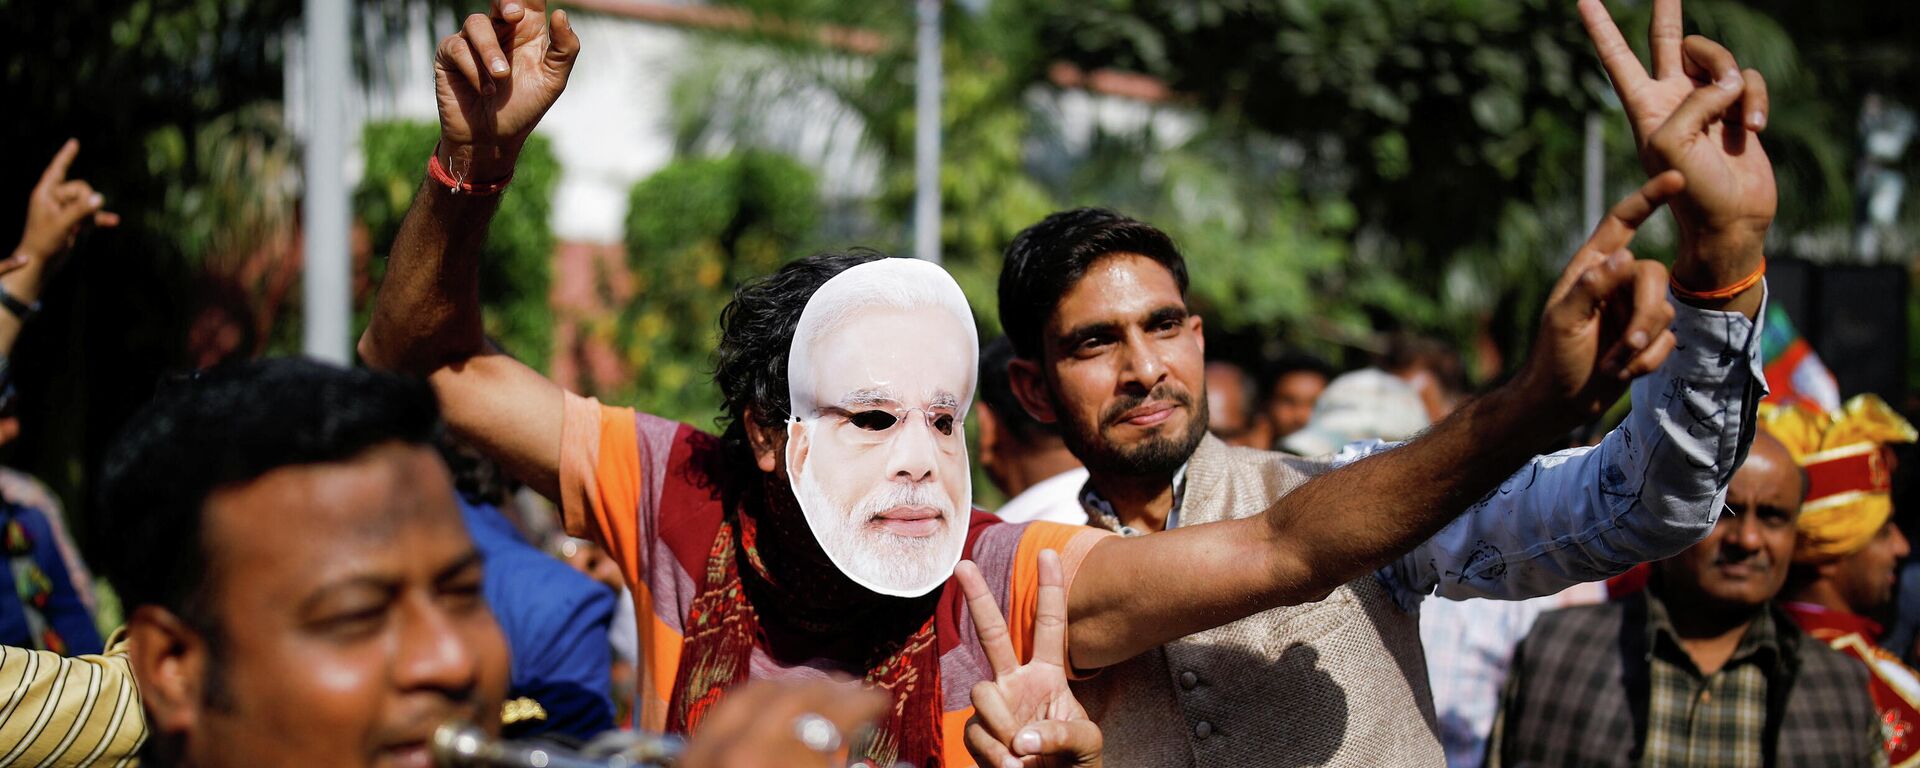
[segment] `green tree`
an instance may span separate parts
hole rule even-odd
[[[838,129],[857,131],[860,146],[879,163],[875,198],[856,202],[835,237],[905,256],[909,253],[914,189],[913,52],[891,44],[858,56],[814,45],[808,36],[767,34],[740,39],[717,39],[705,49],[703,60],[675,89],[682,148],[693,149],[714,144],[787,149],[785,125],[795,112],[766,108],[803,91],[828,103],[806,102],[809,118],[836,120]],[[985,333],[999,328],[993,298],[1001,248],[1016,232],[1058,207],[1052,193],[1026,170],[1025,141],[1034,131],[1035,116],[1022,95],[1027,82],[1023,68],[1012,65],[1012,39],[994,32],[985,19],[949,12],[944,60],[941,249],[944,263],[968,295]],[[847,18],[831,4],[796,0],[749,6],[768,17],[795,22],[780,29]],[[891,9],[861,20],[861,28],[893,41],[910,39],[912,15]]]
[[[946,265],[967,292],[984,334],[998,333],[995,288],[1003,247],[1019,230],[1068,205],[1108,205],[1161,225],[1181,240],[1196,263],[1195,301],[1224,329],[1258,326],[1280,329],[1323,351],[1364,339],[1369,319],[1357,304],[1337,299],[1351,283],[1433,316],[1434,302],[1414,305],[1391,272],[1347,269],[1356,210],[1345,200],[1302,182],[1310,169],[1284,159],[1291,152],[1260,132],[1217,121],[1179,102],[1150,108],[1198,119],[1203,128],[1191,139],[1173,144],[1146,132],[1095,136],[1092,147],[1076,155],[1066,149],[1051,107],[1033,95],[1048,92],[1044,73],[1054,54],[1041,46],[1035,22],[1017,3],[1001,2],[978,14],[953,11],[946,16],[942,173],[942,253]],[[682,145],[778,143],[781,118],[764,107],[799,87],[827,96],[840,122],[860,132],[863,147],[880,162],[880,189],[850,236],[899,251],[908,240],[913,192],[913,53],[897,43],[910,37],[910,17],[884,13],[864,26],[896,42],[850,65],[847,53],[787,42],[772,43],[776,55],[738,55],[738,43],[715,45],[708,64],[681,85]],[[803,2],[780,2],[760,8],[765,13],[796,13],[815,20],[839,21],[831,9],[813,9]]]
[[[1583,228],[1577,206],[1584,115],[1605,115],[1610,194],[1623,192],[1642,176],[1627,132],[1570,1],[1531,0],[1115,0],[1069,5],[1013,0],[1039,18],[1041,48],[1086,68],[1111,67],[1150,73],[1193,98],[1214,120],[1293,141],[1307,153],[1298,180],[1311,197],[1329,192],[1351,202],[1356,211],[1354,299],[1424,330],[1459,331],[1486,316],[1502,329],[1529,326],[1547,281]],[[1728,0],[1688,0],[1689,25],[1721,41],[1769,77],[1775,108],[1765,139],[1779,169],[1782,202],[1778,234],[1831,226],[1849,217],[1850,102],[1820,92],[1827,74],[1810,70],[1782,19]],[[1613,3],[1623,29],[1646,29],[1648,4]],[[1380,271],[1406,278],[1431,300],[1408,301],[1393,283],[1367,287]],[[1644,253],[1659,255],[1671,249],[1671,238],[1656,230],[1635,244]],[[1871,25],[1852,13],[1851,33]],[[1820,14],[1810,7],[1797,7],[1794,17]],[[1644,54],[1645,35],[1629,35]]]
[[[719,394],[711,379],[710,357],[717,342],[720,312],[741,282],[769,273],[804,252],[803,247],[815,241],[821,213],[816,180],[811,172],[790,158],[764,151],[745,151],[719,157],[677,160],[634,186],[627,225],[627,242],[637,297],[586,334],[614,340],[635,377],[629,389],[609,394],[613,399],[665,417],[697,424],[710,424],[718,414]]]

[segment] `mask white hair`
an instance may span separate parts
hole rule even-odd
[[[811,296],[798,321],[788,355],[790,418],[786,454],[789,479],[812,533],[835,566],[850,579],[873,592],[900,597],[922,596],[944,583],[961,557],[971,508],[970,485],[963,437],[958,448],[960,460],[956,481],[964,487],[957,509],[946,495],[925,487],[905,489],[875,477],[875,489],[864,498],[836,503],[821,485],[817,468],[797,462],[802,431],[818,436],[824,407],[818,388],[822,364],[815,357],[835,342],[841,331],[857,323],[896,321],[899,314],[930,311],[950,316],[955,323],[926,329],[927,333],[959,333],[965,337],[949,340],[965,351],[962,379],[945,384],[954,397],[955,417],[963,418],[970,406],[977,379],[978,340],[972,313],[963,292],[949,274],[936,264],[912,259],[887,258],[854,266],[831,278]],[[922,539],[871,534],[858,527],[875,508],[916,500],[913,505],[939,508],[944,518],[943,533]],[[910,414],[907,428],[921,428],[921,422]],[[891,382],[872,382],[877,389],[886,389]],[[902,403],[912,407],[925,407],[926,403]]]

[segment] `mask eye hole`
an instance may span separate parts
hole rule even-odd
[[[932,423],[933,427],[941,434],[948,437],[954,433],[955,417],[949,414],[939,414],[934,417]]]
[[[882,410],[867,410],[854,413],[848,417],[848,421],[859,429],[870,431],[884,431],[891,428],[898,422],[898,418],[892,413]]]

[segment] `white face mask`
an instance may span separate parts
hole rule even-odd
[[[788,362],[793,417],[788,426],[786,462],[791,487],[814,536],[833,564],[850,579],[875,593],[903,597],[923,596],[949,579],[962,554],[971,512],[970,473],[962,424],[972,398],[977,370],[978,338],[964,294],[943,268],[912,259],[885,259],[855,266],[828,280],[810,299],[796,327]]]

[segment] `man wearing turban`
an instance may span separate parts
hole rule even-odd
[[[1788,446],[1806,473],[1811,488],[1798,520],[1793,570],[1787,589],[1786,610],[1805,631],[1869,667],[1871,692],[1881,715],[1891,766],[1920,766],[1920,674],[1877,645],[1884,619],[1894,604],[1896,567],[1909,551],[1907,540],[1892,522],[1891,482],[1893,457],[1889,444],[1915,442],[1916,429],[1875,395],[1861,395],[1847,402],[1838,413],[1816,413],[1802,408],[1761,406],[1761,425]]]

